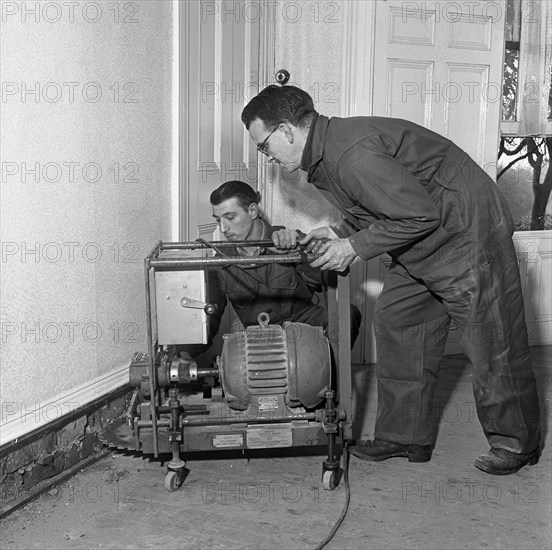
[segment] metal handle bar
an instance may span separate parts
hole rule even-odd
[[[274,242],[270,239],[265,239],[261,240],[226,241],[209,241],[209,245],[202,242],[166,242],[162,244],[163,250],[175,250],[182,249],[180,250],[199,249],[208,249],[211,245],[218,248],[245,247],[274,247]]]
[[[304,252],[300,253],[296,253],[276,255],[246,256],[232,257],[225,258],[218,257],[202,258],[204,257],[178,258],[168,258],[151,260],[148,264],[152,267],[177,267],[181,266],[196,267],[200,267],[216,265],[254,265],[277,264],[310,263],[319,258],[320,254],[308,254]]]

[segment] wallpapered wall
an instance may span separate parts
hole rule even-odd
[[[2,273],[1,278],[2,361],[0,374],[3,424],[128,364],[133,352],[146,349],[143,259],[156,240],[170,238],[172,19],[172,2],[124,2],[63,3],[11,2],[4,5],[1,41],[2,118],[1,143],[2,169],[1,202]]]
[[[343,67],[345,19],[344,0],[306,4],[294,3],[282,8],[282,16],[276,19],[275,42],[276,69],[286,69],[291,75],[288,83],[300,87],[309,93],[313,98],[317,111],[326,116],[341,116],[343,92]],[[278,212],[278,218],[272,222],[307,231],[326,224],[340,217],[338,213],[314,187],[306,182],[306,175],[303,171],[288,175],[280,169],[273,190],[273,212]]]

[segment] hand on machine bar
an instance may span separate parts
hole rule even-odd
[[[330,227],[323,227],[311,231],[308,235],[299,230],[294,230],[285,228],[272,233],[272,240],[275,247],[274,252],[278,254],[284,254],[289,252],[304,251],[315,254],[318,253],[322,245],[332,239],[338,238]],[[304,246],[308,243],[308,246]]]
[[[281,254],[300,249],[304,249],[308,254],[319,254],[318,258],[310,264],[313,267],[320,267],[321,270],[327,270],[344,271],[353,262],[357,255],[348,238],[338,238],[336,234],[329,226],[325,226],[313,230],[307,234],[289,229],[282,229],[273,233],[272,238],[275,248],[275,252]]]
[[[272,239],[274,246],[274,252],[277,254],[284,254],[297,251],[304,248],[299,247],[299,240],[306,235],[300,231],[285,228],[272,232]]]
[[[357,254],[348,238],[338,238],[334,231],[328,226],[312,230],[307,235],[300,239],[299,244],[306,246],[306,252],[313,254],[319,254],[318,258],[310,264],[313,267],[318,267],[323,270],[345,271],[351,264],[357,256]]]

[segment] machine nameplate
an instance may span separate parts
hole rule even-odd
[[[269,411],[278,410],[279,406],[278,396],[259,396],[258,399],[259,407],[259,411]]]
[[[251,449],[262,448],[292,447],[292,430],[290,422],[285,424],[266,424],[262,425],[248,426],[247,431],[247,447]]]
[[[217,434],[213,435],[213,447],[218,448],[243,447],[244,439],[243,434]]]

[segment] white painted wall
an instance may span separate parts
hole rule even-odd
[[[171,227],[172,38],[173,34],[172,2],[131,1],[127,2],[2,2],[0,64],[2,86],[0,151],[1,155],[1,308],[2,350],[0,371],[2,443],[85,402],[92,387],[112,388],[125,379],[132,352],[145,349],[146,336],[143,273],[143,259],[158,239],[169,240]]]

